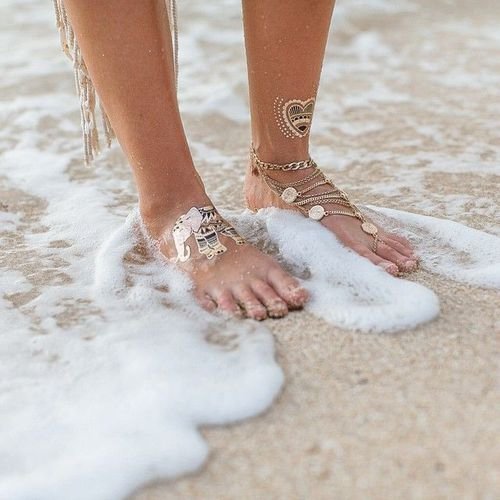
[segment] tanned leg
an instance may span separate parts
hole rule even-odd
[[[133,171],[138,190],[141,216],[151,237],[159,241],[162,253],[191,275],[198,300],[209,309],[218,308],[229,313],[240,314],[241,310],[252,318],[261,319],[286,315],[289,307],[301,307],[308,294],[275,261],[239,239],[215,212],[202,208],[212,205],[195,170],[180,116],[176,97],[171,40],[164,0],[66,0],[65,4],[91,77]]]
[[[309,131],[313,114],[330,23],[335,0],[243,0],[243,7],[252,121],[252,142],[258,156],[262,161],[280,164],[307,159],[309,155]],[[331,215],[321,220],[321,224],[334,233],[346,245],[393,274],[403,271],[410,271],[416,268],[417,263],[409,243],[401,237],[379,230],[379,242],[374,254],[372,236],[364,232],[358,219],[340,215]],[[246,197],[250,208],[257,209],[269,206],[291,208],[269,189],[255,165],[251,163],[246,178]],[[271,178],[282,183],[291,183],[305,178],[309,173],[307,169],[294,171],[268,171]],[[331,187],[323,185],[312,190],[308,194],[320,194]],[[330,210],[339,210],[344,208],[333,203],[324,208]],[[293,100],[299,105],[294,110],[289,105]],[[299,118],[295,124],[291,118]]]

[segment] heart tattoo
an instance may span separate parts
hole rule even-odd
[[[279,128],[285,136],[289,138],[300,137],[305,137],[309,132],[311,125],[315,102],[315,97],[304,100],[295,99],[284,102],[284,99],[277,97],[274,103],[274,110],[275,118]]]

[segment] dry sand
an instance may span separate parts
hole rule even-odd
[[[498,404],[498,311],[500,304],[498,293],[467,286],[420,272],[411,278],[432,288],[440,297],[443,310],[439,319],[418,329],[393,335],[360,334],[339,330],[305,313],[296,313],[282,321],[267,322],[276,338],[279,361],[286,373],[286,388],[267,415],[230,428],[215,428],[204,431],[213,455],[201,472],[174,482],[152,485],[134,496],[134,500],[154,500],[175,498],[224,499],[445,499],[494,499],[500,495],[498,467],[500,463]],[[410,93],[411,100],[386,100],[365,109],[343,106],[329,136],[316,138],[317,147],[332,147],[342,159],[357,151],[360,161],[347,162],[341,173],[346,186],[367,202],[448,217],[476,228],[497,231],[499,163],[498,114],[492,113],[492,103],[500,101],[498,86],[486,84],[478,75],[500,73],[500,39],[488,39],[484,31],[500,21],[499,3],[491,1],[467,2],[425,2],[410,13],[364,13],[361,6],[336,32],[334,24],[321,91],[322,98],[329,103],[342,102],[377,81],[393,92]],[[397,72],[380,73],[383,63],[369,71],[348,73],[349,50],[343,50],[362,29],[378,36],[400,57]],[[426,161],[409,165],[400,159],[415,157],[422,151],[431,151],[452,162],[458,158],[465,166],[462,172],[425,169]],[[341,132],[343,119],[355,126],[382,120],[384,130],[361,132],[357,137]],[[485,163],[494,167],[488,174],[475,170],[474,160],[467,165],[466,148],[482,148]],[[416,141],[415,123],[435,128],[426,141]],[[241,202],[236,182],[228,187],[224,197],[238,206]],[[232,138],[213,137],[207,138],[229,153]],[[489,217],[475,210],[477,198],[488,200]],[[209,186],[218,184],[217,175],[207,165],[204,172]],[[456,64],[476,83],[476,87],[456,76]],[[193,134],[201,136],[204,124],[189,122]],[[411,189],[417,171],[424,191]],[[450,209],[452,198],[468,202],[456,210]],[[241,143],[240,130],[234,130],[234,143]],[[384,185],[395,186],[394,192],[384,195]],[[442,84],[447,77],[456,80],[456,85]],[[335,60],[344,73],[335,75]]]

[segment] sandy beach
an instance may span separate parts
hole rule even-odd
[[[204,432],[213,452],[204,471],[172,483],[153,485],[131,498],[154,500],[177,498],[228,499],[338,499],[396,499],[495,498],[499,489],[497,469],[499,460],[498,442],[498,318],[498,294],[455,284],[421,274],[417,277],[438,292],[442,302],[442,314],[438,321],[410,332],[377,336],[342,332],[301,312],[271,326],[278,346],[279,362],[285,371],[286,385],[283,393],[266,415],[230,428],[209,429]]]
[[[306,311],[295,312],[283,320],[264,322],[274,337],[277,361],[285,375],[284,384],[274,403],[263,414],[232,425],[203,427],[201,432],[208,444],[209,458],[197,471],[172,480],[154,481],[127,497],[134,500],[194,499],[206,500],[245,499],[299,500],[362,499],[494,499],[500,495],[498,435],[500,298],[497,290],[451,279],[428,268],[405,278],[423,285],[437,294],[441,309],[438,319],[397,333],[364,333],[340,328]],[[338,0],[326,57],[312,136],[313,152],[318,161],[358,202],[447,219],[498,236],[500,168],[500,4],[494,0],[412,1]],[[4,216],[0,240],[1,294],[8,314],[20,314],[19,330],[34,336],[84,323],[88,317],[99,316],[90,300],[59,302],[51,314],[39,312],[37,302],[53,286],[74,286],[80,275],[55,251],[70,244],[53,233],[43,218],[49,202],[36,191],[22,188],[23,174],[10,181],[11,168],[24,168],[39,152],[49,170],[63,155],[68,161],[60,167],[67,185],[108,193],[101,218],[112,225],[133,210],[136,200],[130,172],[117,145],[102,154],[90,170],[81,164],[78,112],[70,65],[59,51],[51,10],[37,1],[25,1],[22,7],[32,15],[27,23],[9,1],[0,20],[2,40],[10,45],[20,38],[15,32],[23,25],[25,41],[16,46],[6,64],[7,77],[0,87],[0,162],[0,212]],[[203,1],[180,2],[180,103],[195,159],[214,201],[230,211],[243,209],[242,183],[248,151],[247,90],[239,3],[231,0],[208,6]],[[448,251],[430,237],[425,251]],[[45,231],[47,247],[38,249],[32,241]],[[104,230],[94,229],[97,240],[105,238]],[[10,323],[5,319],[1,331],[10,331]],[[65,198],[64,186],[54,196]],[[63,179],[61,173],[47,179]],[[8,456],[0,454],[0,465]]]
[[[285,369],[286,384],[283,392],[267,415],[228,429],[211,429],[204,431],[213,451],[204,471],[171,484],[154,485],[132,497],[137,500],[156,500],[169,498],[240,499],[442,499],[446,498],[479,499],[495,498],[500,492],[498,475],[500,426],[496,415],[499,401],[498,384],[499,296],[497,291],[486,291],[420,272],[411,278],[437,291],[442,307],[440,319],[417,329],[393,335],[358,334],[341,331],[302,312],[269,324],[277,343],[279,364]],[[498,124],[499,87],[480,85],[478,74],[500,74],[500,64],[492,54],[500,54],[499,38],[480,46],[484,28],[500,19],[500,8],[493,2],[476,2],[472,8],[467,2],[423,2],[409,13],[363,12],[362,5],[349,11],[353,18],[336,31],[335,14],[321,91],[326,105],[336,105],[377,82],[394,92],[411,92],[410,101],[382,102],[367,109],[339,112],[331,135],[319,138],[317,146],[332,148],[340,158],[357,158],[346,163],[341,175],[349,190],[368,203],[448,217],[478,229],[493,230],[498,221],[498,187],[500,179]],[[375,71],[349,73],[349,42],[362,30],[382,39],[402,60],[397,79],[386,75],[393,69],[384,67],[385,53],[380,53]],[[453,164],[455,159],[464,167],[461,172],[426,171],[417,164],[404,166],[393,158],[415,156],[423,150],[433,151]],[[466,167],[466,150],[483,147],[492,169],[489,174],[477,173],[474,160]],[[439,78],[453,78],[456,61],[461,59],[473,84],[441,85]],[[492,217],[474,214],[474,199],[486,199]],[[408,180],[424,170],[423,191],[415,192]],[[429,136],[419,142],[413,124],[430,127]],[[363,126],[382,119],[384,131],[363,132]],[[235,186],[226,193],[236,206],[242,202]],[[342,130],[346,120],[360,131],[354,137]],[[455,212],[450,199],[470,200]],[[335,73],[335,64],[347,66],[341,76]],[[441,142],[432,131],[433,127],[445,136]],[[212,185],[219,182],[205,170]],[[436,67],[430,75],[425,65]],[[228,154],[233,141],[230,137],[227,143]],[[338,8],[349,8],[340,1]],[[391,187],[394,194],[384,194]]]

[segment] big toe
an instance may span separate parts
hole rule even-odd
[[[279,267],[272,268],[268,275],[269,284],[273,287],[276,293],[287,303],[290,308],[302,308],[309,298],[309,294],[305,288],[300,285],[299,281],[291,276]]]
[[[397,265],[400,270],[404,272],[410,272],[416,270],[417,266],[417,260],[411,257],[408,257],[402,253],[401,253],[387,242],[381,241],[378,246],[377,254],[388,261],[392,262]]]
[[[394,276],[398,276],[399,272],[399,268],[395,263],[385,259],[376,254],[367,247],[363,245],[353,245],[352,249],[361,256],[366,258],[376,265],[380,267],[390,274]]]

